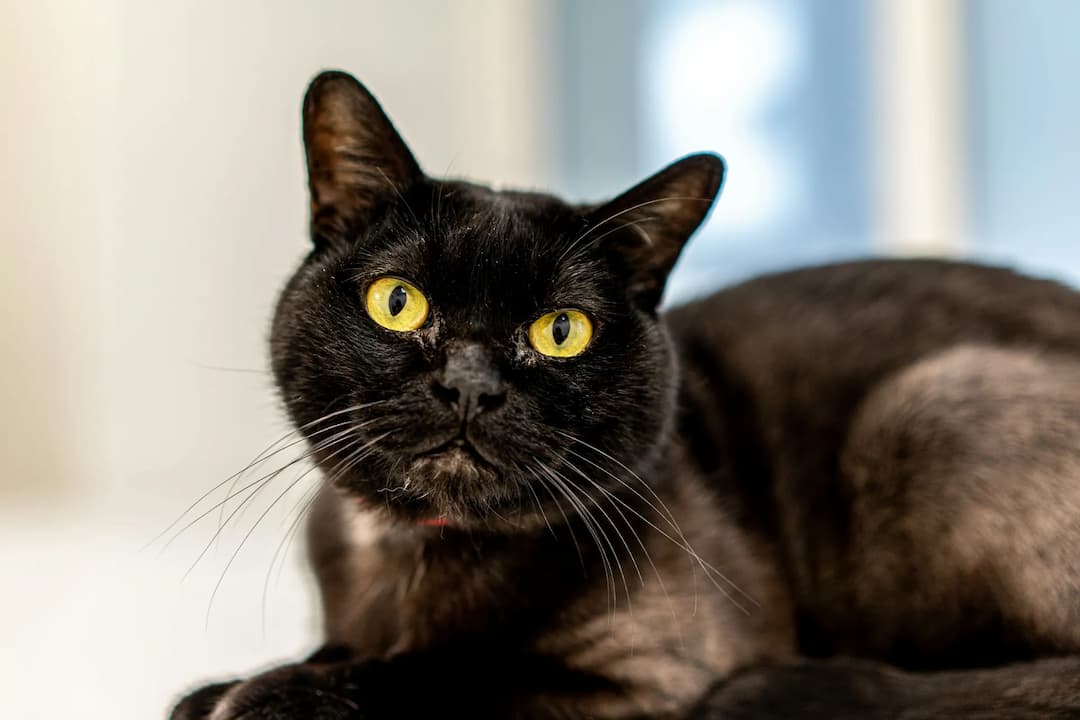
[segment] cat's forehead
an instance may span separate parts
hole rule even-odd
[[[479,252],[514,251],[518,244],[530,245],[542,237],[556,242],[566,234],[575,232],[584,226],[585,220],[573,207],[553,196],[537,193],[495,190],[487,187],[465,183],[435,184],[431,191],[435,200],[431,208],[433,225],[445,241],[463,241],[465,253],[471,248]]]
[[[501,267],[527,265],[540,266],[553,263],[557,258],[556,247],[564,243],[567,235],[576,229],[560,208],[551,205],[539,207],[527,199],[503,193],[492,192],[477,199],[470,199],[460,205],[458,210],[447,217],[436,218],[432,247],[444,262],[457,263],[494,271]]]
[[[474,311],[485,308],[493,312],[523,313],[541,305],[587,298],[597,293],[590,280],[596,274],[583,257],[566,252],[584,229],[584,219],[570,206],[550,196],[516,192],[502,192],[461,183],[433,186],[430,195],[398,208],[392,222],[385,229],[372,260],[386,272],[403,275],[419,285],[445,307],[462,307]]]

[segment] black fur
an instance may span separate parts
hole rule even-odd
[[[931,261],[854,263],[761,278],[661,316],[656,312],[667,274],[719,191],[724,163],[713,154],[686,157],[607,204],[575,205],[547,196],[428,178],[370,94],[347,74],[327,73],[315,79],[303,104],[315,247],[281,294],[272,332],[273,369],[290,416],[309,440],[328,481],[311,519],[311,556],[323,593],[328,648],[308,661],[194,693],[173,712],[177,720],[463,716],[479,718],[1068,717],[1080,712],[1077,659],[1034,660],[1080,649],[1080,296],[1066,288],[995,269]],[[401,334],[369,318],[363,302],[368,283],[390,274],[421,288],[432,308],[422,328]],[[595,338],[577,358],[548,358],[530,347],[526,328],[542,314],[571,307],[591,317]]]

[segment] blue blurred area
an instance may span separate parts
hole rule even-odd
[[[889,171],[874,166],[872,4],[856,0],[719,0],[708,2],[693,0],[560,0],[556,27],[560,113],[560,186],[581,198],[599,198],[629,185],[684,153],[710,149],[725,155],[730,167],[725,191],[710,220],[684,256],[669,286],[668,302],[676,302],[742,278],[777,269],[886,252],[877,242],[873,204],[874,173]],[[963,21],[957,50],[964,59],[968,215],[970,255],[1080,282],[1080,184],[1072,177],[1080,162],[1080,3],[1075,0],[973,0],[962,5]]]
[[[1080,284],[1080,118],[1080,3],[1075,0],[982,0],[968,3],[968,41],[971,207],[975,254],[981,258],[1014,264]]]

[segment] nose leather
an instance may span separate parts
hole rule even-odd
[[[473,341],[452,344],[447,350],[443,367],[436,376],[434,392],[442,401],[453,407],[462,419],[467,422],[482,413],[493,410],[501,405],[505,399],[505,387],[499,372],[489,352],[482,344]]]

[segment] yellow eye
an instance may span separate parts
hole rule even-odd
[[[416,287],[401,279],[387,276],[379,278],[370,284],[366,293],[366,309],[373,320],[381,326],[395,331],[404,332],[415,330],[423,325],[428,315],[429,307],[427,299]]]
[[[593,335],[592,323],[584,313],[576,310],[565,309],[549,313],[536,320],[529,328],[528,335],[532,347],[542,354],[553,357],[572,357],[578,355],[585,350]]]

